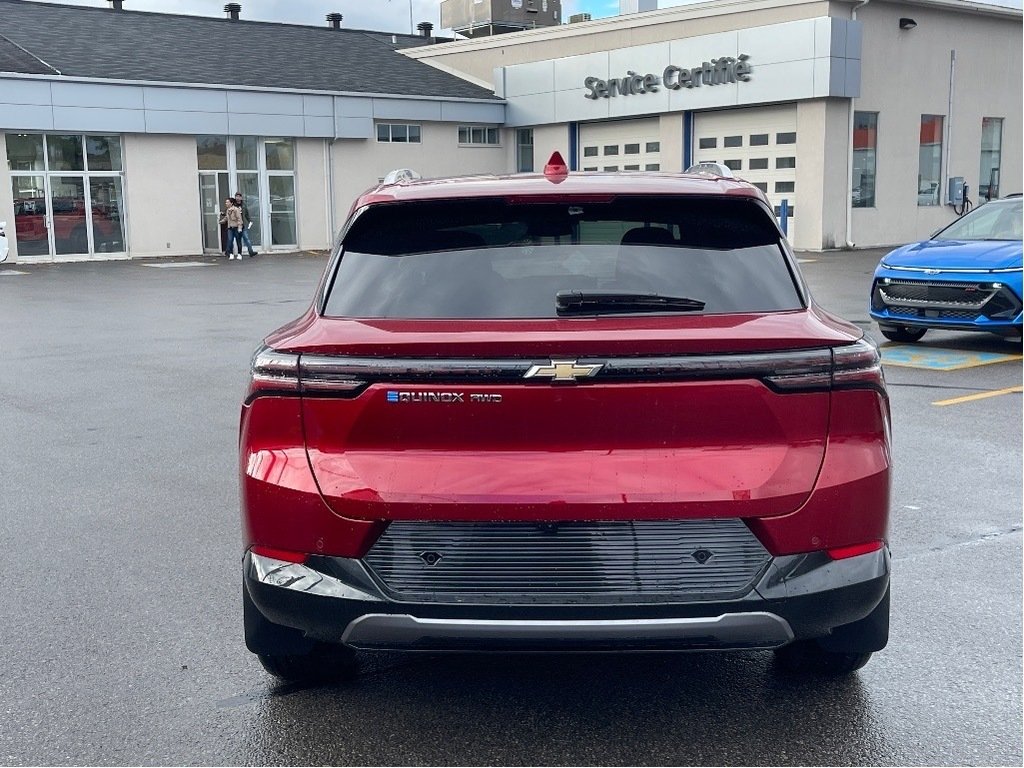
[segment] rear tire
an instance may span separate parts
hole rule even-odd
[[[855,622],[836,627],[828,637],[798,641],[775,650],[776,663],[786,671],[795,674],[809,674],[842,675],[851,673],[865,666],[875,651],[881,650],[887,645],[889,633],[890,601],[890,589],[888,585],[884,594],[875,608],[865,617]]]
[[[872,656],[872,652],[839,652],[826,650],[815,640],[797,641],[775,651],[775,659],[778,666],[788,673],[802,675],[812,674],[827,675],[842,675],[849,674],[865,666]]]
[[[891,341],[903,343],[915,343],[921,340],[926,333],[928,329],[905,326],[881,326],[880,324],[879,329],[882,335],[887,339]]]
[[[290,682],[339,682],[353,679],[359,666],[353,650],[344,646],[322,643],[317,643],[311,652],[302,655],[284,654],[257,654],[260,662],[267,672],[282,680]]]
[[[312,640],[296,629],[276,624],[268,620],[259,610],[250,596],[247,588],[243,584],[243,613],[246,647],[256,655],[266,671],[280,679],[291,682],[337,682],[352,678],[357,670],[356,652],[346,646]]]

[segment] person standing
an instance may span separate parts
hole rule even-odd
[[[240,207],[236,206],[232,198],[227,198],[225,201],[224,219],[227,226],[226,252],[230,261],[236,257],[233,252],[235,243],[237,242],[238,250],[237,259],[242,260],[242,238],[241,234],[243,227],[242,211]]]
[[[247,206],[244,201],[243,196],[241,192],[236,192],[234,198],[234,205],[239,208],[242,214],[243,224],[241,231],[241,243],[247,248],[249,257],[253,258],[256,254],[253,248],[249,234],[249,229],[251,228],[252,222]]]

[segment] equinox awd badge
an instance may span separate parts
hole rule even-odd
[[[401,391],[389,390],[386,395],[387,403],[501,403],[503,398],[502,394],[492,393],[473,393],[453,392],[421,391]]]

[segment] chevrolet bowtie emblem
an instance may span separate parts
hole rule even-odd
[[[541,377],[564,382],[575,382],[579,379],[595,376],[604,364],[586,364],[578,365],[575,360],[553,360],[547,365],[534,365],[524,374],[524,378],[534,378]]]

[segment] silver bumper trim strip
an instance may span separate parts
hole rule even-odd
[[[773,648],[793,641],[794,635],[787,621],[774,614],[766,612],[722,614],[716,617],[617,620],[492,620],[420,618],[405,614],[368,614],[351,621],[342,637],[342,642],[354,647],[369,649],[410,649],[418,647],[441,649],[450,644],[452,648],[464,647],[465,642],[485,646],[488,642],[503,643],[544,644],[552,642],[666,644],[692,642],[702,648],[709,646]]]

